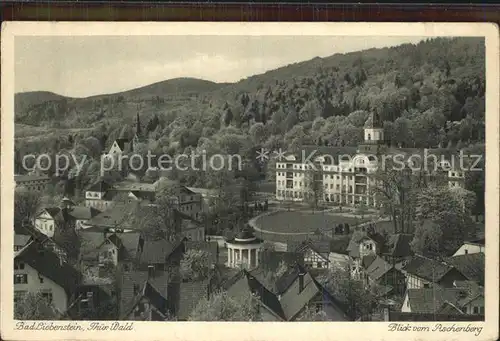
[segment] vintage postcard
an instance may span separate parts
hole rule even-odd
[[[494,340],[498,338],[499,270],[499,32],[495,25],[466,23],[134,23],[4,22],[1,37],[2,96],[1,119],[1,337],[6,340],[395,340]]]

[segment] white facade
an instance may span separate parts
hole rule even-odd
[[[56,309],[61,312],[67,311],[68,303],[68,297],[66,291],[60,286],[48,278],[38,273],[38,271],[25,263],[16,260],[14,266],[14,299],[20,298],[25,294],[29,292],[32,293],[36,293],[40,292],[44,297],[48,298]]]
[[[485,253],[485,246],[480,244],[472,243],[464,243],[455,253],[453,256],[457,256],[469,254],[480,253]]]
[[[35,219],[35,227],[41,232],[51,238],[54,236],[55,228],[55,222],[53,218],[48,212],[44,211]]]

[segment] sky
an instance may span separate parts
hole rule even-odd
[[[119,92],[178,77],[188,77],[199,78],[216,82],[236,82],[244,78],[293,63],[307,60],[317,57],[326,57],[335,54],[398,45],[405,43],[417,43],[426,37],[373,37],[331,36],[190,36],[18,36],[15,40],[15,92],[38,91],[48,91],[71,97],[82,97]]]

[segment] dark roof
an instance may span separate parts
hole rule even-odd
[[[105,192],[112,188],[112,187],[110,184],[103,180],[99,180],[90,186],[87,190],[87,191],[104,193]]]
[[[378,257],[378,256],[374,254],[369,254],[371,255],[364,256],[361,261],[363,268],[368,269],[368,268]]]
[[[425,321],[484,321],[485,318],[484,315],[456,314],[445,314],[423,313],[416,313],[412,312],[410,313],[406,313],[394,311],[389,311],[389,321],[406,321],[410,322]]]
[[[461,273],[469,280],[474,281],[482,285],[484,284],[485,273],[485,260],[484,253],[475,253],[473,254],[468,254],[460,255],[452,257],[446,259],[446,262],[455,268]]]
[[[403,269],[405,271],[410,274],[430,281],[434,283],[438,282],[441,278],[445,276],[452,268],[451,266],[443,262],[436,260],[417,255],[415,255],[407,264]]]
[[[121,150],[124,151],[129,148],[130,144],[131,143],[129,139],[121,138],[120,139],[116,139],[115,141],[118,145]]]
[[[137,256],[139,241],[141,237],[140,233],[134,232],[127,232],[123,233],[113,233],[107,238],[117,246],[119,250],[119,255],[118,253],[119,260],[135,260]]]
[[[46,175],[15,175],[14,178],[15,182],[19,182],[36,181],[45,180],[47,181],[51,179]]]
[[[17,232],[14,236],[14,245],[19,246],[24,246],[27,244],[31,237],[29,235],[17,234]]]
[[[269,250],[265,250],[260,253],[259,267],[265,270],[269,271],[273,271],[277,270],[282,262],[290,266],[297,264],[303,265],[304,258],[302,252],[288,252]]]
[[[149,241],[145,241],[142,252],[139,259],[140,263],[147,264],[165,264],[168,258],[177,248],[181,246],[183,241],[178,241],[172,242],[162,239],[163,240]]]
[[[230,296],[237,297],[245,294],[250,293],[257,296],[261,303],[275,314],[281,318],[285,319],[281,304],[277,297],[263,285],[252,275],[246,270],[242,270],[239,274],[235,279],[234,283],[229,287],[227,291]]]
[[[379,279],[393,268],[393,266],[385,261],[384,259],[378,256],[377,256],[366,269],[366,272],[369,277],[375,281]]]
[[[413,235],[409,234],[394,234],[389,236],[387,248],[385,253],[390,256],[395,257],[403,257],[412,256],[413,252],[410,246],[410,244],[413,239]]]
[[[148,271],[135,271],[131,272],[126,272],[122,273],[120,309],[120,317],[126,317],[138,303],[142,297],[147,297],[159,311],[166,311],[167,306],[166,301],[167,301],[168,275],[166,272],[156,271],[155,276],[148,279]],[[138,293],[134,295],[134,286],[138,287]]]
[[[68,212],[68,214],[72,217],[77,220],[89,220],[95,216],[101,213],[101,211],[92,207],[88,207],[74,206]]]
[[[69,264],[61,260],[59,256],[53,252],[43,248],[38,242],[32,242],[27,245],[15,256],[15,260],[20,260],[36,270],[41,274],[50,279],[64,289],[68,295],[71,295],[81,281],[81,274],[73,267]]]
[[[478,238],[480,239],[475,239],[463,242],[465,243],[463,244],[475,244],[483,246],[485,246],[485,238]]]
[[[383,126],[378,114],[371,112],[369,116],[364,125],[364,128],[383,128]]]
[[[180,320],[187,320],[189,316],[200,300],[204,298],[208,298],[209,290],[210,287],[208,279],[204,281],[182,282],[178,285],[180,285],[178,297],[178,308],[176,312],[176,317]]]
[[[328,301],[337,306],[341,310],[345,312],[346,311],[344,305],[340,302],[332,295],[316,280],[312,274],[300,266],[296,266],[297,270],[294,274],[295,276],[294,280],[285,292],[281,294],[281,298],[280,301],[282,308],[287,320],[294,320],[300,312],[317,296],[321,295],[323,301]],[[300,280],[299,277],[302,272],[303,276],[303,290],[299,291]]]
[[[439,313],[445,304],[448,305],[450,304],[460,309],[455,313],[460,313],[460,310],[464,303],[469,302],[472,297],[471,296],[477,297],[479,293],[472,293],[462,288],[446,288],[437,287],[433,288],[408,289],[407,294],[412,312],[421,313]],[[447,312],[452,312],[452,310],[447,310]]]
[[[114,205],[107,209],[103,212],[95,216],[86,223],[87,225],[100,227],[123,228],[131,228],[131,221],[130,217],[135,211],[135,203],[129,204],[122,204]]]
[[[295,266],[291,268],[285,273],[277,279],[275,284],[277,293],[280,294],[284,293],[293,283],[296,279],[299,273],[299,268]]]
[[[330,252],[346,255],[348,254],[348,246],[350,241],[350,237],[343,237],[336,239],[332,239],[330,242]]]

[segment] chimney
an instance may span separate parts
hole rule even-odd
[[[298,276],[299,284],[299,294],[303,291],[304,287],[304,279],[305,273],[302,271],[300,271]]]
[[[153,265],[148,265],[148,280],[153,277],[154,277],[154,270],[155,270]]]

